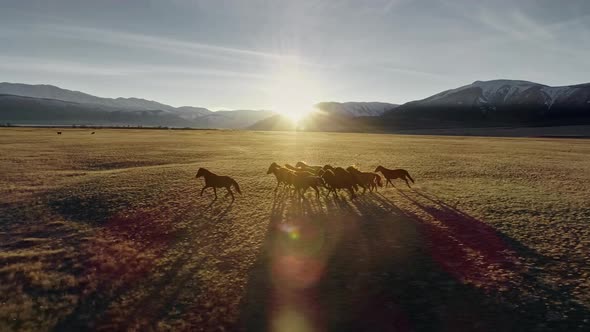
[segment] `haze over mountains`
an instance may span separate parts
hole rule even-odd
[[[552,87],[532,82],[513,80],[475,81],[459,88],[447,90],[421,100],[413,101],[400,105],[377,102],[322,102],[315,105],[317,111],[310,114],[300,121],[298,128],[307,130],[350,131],[364,131],[409,128],[448,128],[452,127],[556,125],[590,123],[590,83],[570,86]],[[269,110],[211,111],[205,108],[189,106],[176,107],[141,98],[102,98],[49,85],[33,85],[9,83],[0,83],[0,122],[18,124],[75,125],[130,125],[205,128],[246,128],[260,130],[290,130],[296,127],[289,118]]]
[[[162,126],[208,128],[242,128],[272,115],[272,111],[262,110],[258,111],[244,110],[221,112],[214,112],[205,108],[188,106],[176,107],[149,100],[137,98],[102,98],[77,91],[73,91],[49,85],[33,85],[9,83],[0,83],[0,121],[18,124],[54,124],[101,125]]]

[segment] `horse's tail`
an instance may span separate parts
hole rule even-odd
[[[237,182],[233,179],[231,179],[231,183],[239,194],[242,194],[239,186]]]
[[[409,172],[405,171],[406,176],[410,179],[412,183],[415,183],[414,179],[410,176]]]
[[[383,187],[382,180],[381,181],[381,176],[379,176],[379,175],[375,173],[375,180],[377,184],[379,187]]]

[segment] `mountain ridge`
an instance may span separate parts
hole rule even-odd
[[[406,103],[392,110],[387,111],[383,116],[386,126],[392,126],[396,127],[407,126],[419,127],[427,125],[432,126],[437,124],[461,126],[470,125],[482,126],[501,125],[541,125],[572,124],[581,119],[585,122],[590,116],[590,83],[554,87],[538,83],[520,80],[491,80],[487,81],[477,81],[457,88],[446,90],[422,99]]]
[[[16,99],[6,100],[7,96],[16,96],[35,99],[49,103],[48,107],[52,109],[61,102],[77,104],[81,112],[91,110],[105,112],[131,112],[144,111],[154,115],[156,111],[165,112],[159,118],[164,122],[176,126],[204,128],[221,128],[236,129],[246,127],[271,115],[273,111],[261,110],[243,110],[215,112],[203,107],[186,106],[176,107],[145,99],[133,97],[127,98],[123,97],[111,98],[98,97],[79,91],[64,89],[53,85],[43,84],[29,85],[31,84],[2,82],[0,86],[0,95],[4,97],[0,102],[0,107],[3,107],[1,121],[17,123],[26,120],[18,114],[18,107],[14,104]],[[66,113],[58,112],[60,121],[75,124],[87,124],[84,120],[90,119],[83,114],[77,115],[73,113],[67,113],[69,117],[64,117]],[[115,123],[119,125],[123,124],[136,125],[154,125],[152,119],[147,119],[148,124],[133,116],[116,117],[133,120],[134,123]],[[108,119],[113,118],[105,113],[100,119]],[[38,110],[48,109],[38,105],[34,108]],[[210,116],[217,113],[212,121]],[[178,119],[185,119],[184,123]],[[6,106],[10,105],[9,111]],[[28,117],[34,116],[30,113]]]
[[[574,124],[578,121],[590,122],[590,83],[560,86],[555,87],[524,80],[497,79],[485,81],[477,80],[470,84],[442,91],[422,99],[408,102],[401,105],[381,102],[321,102],[315,105],[316,111],[305,117],[298,128],[305,130],[348,131],[395,128],[423,128],[510,125],[541,125]],[[159,121],[169,125],[200,128],[219,128],[268,130],[297,127],[286,124],[284,117],[272,111],[256,110],[212,111],[206,108],[189,106],[174,107],[154,101],[138,98],[104,98],[94,96],[78,91],[64,89],[51,85],[33,85],[0,82],[0,122],[34,122],[35,117],[46,119],[51,114],[55,114],[57,120],[67,123],[86,124],[93,119],[102,122],[115,121],[130,121],[137,125],[145,124],[140,115],[145,115],[147,124],[153,125]],[[75,112],[76,107],[81,112],[92,112],[92,114],[80,114]]]

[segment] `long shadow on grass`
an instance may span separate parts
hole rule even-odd
[[[436,260],[424,222],[402,210],[394,203],[379,194],[367,193],[352,201],[341,196],[300,201],[279,196],[274,200],[263,249],[250,272],[246,292],[242,300],[239,327],[243,330],[255,331],[279,329],[353,331],[429,331],[438,330],[461,331],[484,331],[536,329],[535,322],[506,306],[494,294],[461,282],[455,274],[449,271]]]
[[[234,203],[221,200],[214,202],[199,198],[195,195],[187,201],[185,193],[179,193],[158,201],[161,207],[147,214],[137,213],[121,218],[114,216],[101,223],[104,229],[116,236],[118,243],[126,243],[150,250],[160,246],[152,266],[148,267],[144,274],[118,285],[114,280],[97,280],[100,284],[104,284],[105,288],[100,288],[82,299],[75,310],[57,324],[56,330],[76,330],[113,329],[117,330],[138,329],[157,329],[158,322],[168,315],[173,307],[176,313],[181,313],[194,303],[184,303],[178,299],[189,292],[191,299],[199,293],[199,283],[196,275],[202,264],[195,257],[198,247],[194,242],[200,231],[222,220],[231,209]],[[180,201],[184,203],[182,208],[171,211],[167,207],[167,202],[176,203]],[[106,279],[113,279],[116,275],[105,275]]]
[[[433,248],[432,256],[438,264],[457,278],[477,283],[491,292],[501,290],[499,298],[519,313],[523,320],[518,322],[522,330],[539,329],[575,331],[590,328],[588,319],[590,311],[575,301],[569,287],[550,285],[543,271],[553,263],[553,259],[540,254],[517,241],[498,231],[484,222],[446,203],[435,195],[413,190],[415,198],[399,190],[402,196],[440,223],[440,227],[424,221],[416,215],[410,212],[405,213],[420,223]],[[469,251],[476,254],[478,259],[471,259],[464,253]]]

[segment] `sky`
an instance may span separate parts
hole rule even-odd
[[[401,103],[424,98],[441,91],[472,83],[477,80],[508,79],[528,80],[554,86],[590,82],[590,0],[555,1],[551,0],[492,1],[452,0],[379,0],[367,1],[345,0],[266,0],[157,1],[113,0],[93,1],[77,0],[59,1],[0,0],[0,81],[34,84],[50,84],[103,97],[139,97],[177,106],[191,105],[213,109],[259,109],[304,108],[321,101],[375,101]]]

